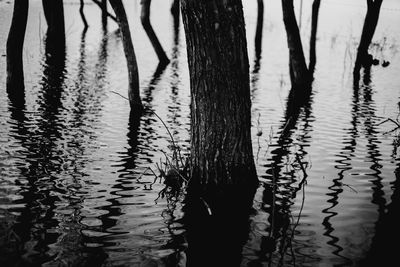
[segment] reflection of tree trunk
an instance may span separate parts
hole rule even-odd
[[[44,13],[46,20],[48,26],[47,35],[54,37],[54,41],[56,41],[60,43],[65,41],[65,28],[64,17],[63,0],[42,0],[43,7]]]
[[[263,25],[264,9],[264,5],[263,0],[257,0],[258,6],[257,22],[255,38],[255,45],[256,57],[259,57],[261,53],[262,47],[262,35]]]
[[[81,16],[82,21],[83,21],[85,31],[88,27],[88,24],[84,14],[84,0],[80,0],[80,7],[79,11]]]
[[[314,0],[312,7],[312,16],[311,27],[310,46],[309,65],[309,69],[310,75],[312,75],[315,69],[316,61],[316,42],[317,34],[318,18],[319,14],[320,0]]]
[[[138,68],[136,58],[132,41],[128,22],[123,4],[121,0],[110,0],[110,3],[116,15],[121,33],[123,44],[124,51],[127,62],[128,70],[129,86],[128,93],[131,109],[134,112],[141,112],[143,108],[142,103],[140,98],[139,83],[139,79]]]
[[[24,97],[24,84],[23,61],[23,47],[28,15],[29,1],[27,0],[15,0],[12,21],[7,41],[7,91],[12,98],[20,100],[18,101],[23,101]]]
[[[355,76],[359,76],[359,73],[361,66],[371,64],[371,59],[368,53],[368,49],[374,35],[378,21],[380,12],[381,5],[383,0],[367,0],[367,13],[365,19],[363,28],[360,42],[358,47],[354,70],[353,73]]]
[[[246,187],[252,190],[257,183],[257,179],[253,157],[250,130],[251,123],[250,111],[249,67],[242,5],[240,0],[224,1],[208,1],[186,0],[181,2],[182,12],[186,35],[191,88],[191,161],[191,192],[199,192],[204,194],[204,198],[211,201],[210,206],[213,206],[212,194],[219,192],[214,197],[221,197],[222,192],[228,192],[240,186],[244,187],[239,196],[246,195],[245,191]]]
[[[141,0],[142,9],[141,10],[141,20],[143,27],[147,34],[156,53],[159,59],[160,63],[168,64],[169,60],[163,49],[161,44],[158,39],[151,25],[150,20],[150,10],[151,0]]]
[[[292,87],[302,89],[308,86],[310,81],[309,74],[306,64],[303,51],[300,34],[295,15],[294,10],[293,4],[293,0],[282,0],[283,17],[286,31],[287,35],[287,39],[289,50],[289,57],[290,55],[289,65],[291,76]]]

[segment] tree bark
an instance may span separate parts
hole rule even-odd
[[[6,46],[7,58],[7,78],[6,85],[9,96],[15,99],[24,100],[24,84],[23,61],[23,47],[28,15],[29,4],[29,0],[15,0],[14,5],[12,21],[8,37]]]
[[[287,35],[287,40],[289,51],[289,66],[291,77],[292,87],[298,90],[306,89],[310,83],[310,77],[305,60],[304,54],[302,46],[300,34],[295,15],[294,10],[293,4],[293,0],[282,0],[283,18]]]
[[[141,14],[141,22],[144,29],[147,34],[156,53],[159,59],[160,63],[164,64],[168,64],[169,60],[158,39],[154,31],[150,22],[150,10],[151,0],[141,0],[141,7],[142,5]]]
[[[188,61],[190,74],[191,98],[191,181],[189,185],[189,191],[202,194],[210,206],[213,207],[213,196],[219,197],[233,188],[241,188],[244,195],[245,188],[254,188],[258,183],[253,156],[250,129],[251,124],[250,111],[251,105],[250,101],[249,66],[242,4],[240,0],[222,1],[215,0],[211,1],[183,0],[181,4],[186,37]]]
[[[374,35],[379,18],[380,11],[381,5],[383,0],[367,0],[367,12],[364,23],[360,42],[358,47],[354,70],[353,73],[354,75],[359,76],[360,69],[364,65],[371,65],[371,57],[368,53],[368,49]]]
[[[65,24],[64,19],[63,0],[42,0],[43,9],[46,21],[48,26],[47,35],[52,37],[53,40],[61,43],[65,41]]]
[[[127,62],[129,83],[128,94],[131,108],[131,112],[138,113],[142,112],[143,108],[140,96],[139,79],[138,68],[134,48],[132,41],[128,22],[125,10],[123,4],[121,0],[110,0],[110,3],[116,15],[119,27],[121,33],[124,51]]]

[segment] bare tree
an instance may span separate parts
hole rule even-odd
[[[15,0],[14,5],[12,21],[7,41],[6,49],[7,53],[7,80],[6,85],[8,94],[14,98],[23,101],[24,97],[24,84],[23,61],[23,47],[28,15],[29,4],[29,0]]]
[[[161,64],[168,64],[169,60],[158,39],[151,25],[150,20],[150,10],[151,0],[141,0],[141,7],[142,5],[141,13],[141,17],[140,15],[142,25],[148,36]]]
[[[299,29],[295,16],[293,4],[293,0],[282,0],[283,18],[287,35],[287,40],[289,51],[289,65],[292,87],[299,89],[303,89],[308,87],[310,82],[310,77],[305,60],[301,40]]]
[[[142,113],[143,107],[140,96],[139,79],[138,68],[134,48],[131,36],[128,22],[126,14],[125,9],[121,0],[109,0],[110,3],[116,15],[119,27],[121,33],[124,51],[127,62],[129,84],[128,93],[131,109],[132,112],[137,114]]]
[[[367,11],[364,23],[360,42],[358,47],[354,70],[353,73],[356,78],[355,80],[358,80],[359,73],[362,66],[371,65],[372,61],[372,56],[368,54],[368,49],[374,35],[377,25],[379,18],[380,10],[383,0],[367,0]]]
[[[214,0],[210,1],[182,0],[181,5],[186,37],[188,61],[190,74],[191,98],[191,181],[189,185],[189,192],[200,194],[209,203],[211,208],[224,196],[232,194],[239,198],[246,195],[246,189],[254,190],[258,182],[254,162],[250,131],[251,122],[250,113],[250,100],[249,67],[246,38],[242,6],[241,0],[223,1]],[[240,193],[236,195],[238,188]]]

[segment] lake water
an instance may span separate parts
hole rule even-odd
[[[156,164],[165,159],[164,152],[169,153],[170,138],[162,124],[153,113],[145,113],[139,124],[129,123],[129,103],[113,91],[126,96],[128,83],[125,57],[115,23],[109,19],[107,32],[102,30],[100,10],[89,2],[84,9],[90,26],[85,35],[79,15],[79,1],[64,1],[67,44],[65,62],[54,64],[46,53],[44,42],[46,27],[40,1],[31,0],[23,57],[25,75],[26,105],[23,110],[13,107],[6,94],[6,67],[5,46],[12,14],[13,2],[2,0],[0,4],[0,248],[2,266],[25,264],[51,266],[68,265],[141,266],[173,266],[186,255],[185,227],[179,219],[183,216],[181,204],[157,198],[164,185],[155,179],[149,168],[157,172]],[[310,101],[299,113],[295,124],[282,140],[278,138],[286,123],[285,114],[287,97],[290,89],[286,35],[282,19],[280,1],[265,0],[265,9],[261,59],[255,58],[254,37],[257,16],[257,0],[244,0],[250,67],[252,110],[252,134],[255,158],[260,184],[255,196],[247,241],[242,250],[242,266],[357,266],[364,260],[383,255],[388,247],[385,240],[398,232],[394,215],[399,204],[400,159],[398,146],[400,130],[389,132],[396,127],[392,122],[378,124],[388,118],[396,120],[399,114],[400,62],[399,48],[400,30],[400,2],[385,0],[370,52],[381,62],[389,60],[390,66],[375,65],[371,67],[370,81],[361,82],[360,88],[354,88],[352,70],[366,10],[366,1],[323,0],[320,7],[317,46],[317,61]],[[125,1],[138,62],[143,103],[161,117],[186,153],[189,146],[189,114],[190,92],[183,25],[174,32],[173,19],[169,11],[171,1],[153,0],[151,18],[153,26],[171,62],[163,71],[157,71],[158,60],[141,26],[139,0]],[[305,56],[308,61],[312,1],[304,1],[300,17],[300,1],[295,1],[297,17],[301,19],[301,32]],[[307,173],[306,181],[299,160]],[[275,198],[271,200],[271,190],[276,191]]]

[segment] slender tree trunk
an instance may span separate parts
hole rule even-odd
[[[127,62],[129,83],[128,95],[132,112],[137,113],[142,112],[143,108],[140,96],[139,79],[138,68],[134,48],[132,41],[128,22],[125,10],[123,4],[121,0],[109,0],[110,3],[116,15],[119,27],[121,33],[124,51]]]
[[[360,42],[358,48],[353,74],[359,77],[359,73],[361,66],[371,64],[371,57],[368,53],[368,49],[374,35],[379,18],[380,11],[382,0],[367,0],[367,13],[365,19],[363,28]]]
[[[151,0],[141,0],[141,7],[142,5],[141,14],[141,22],[143,26],[143,27],[147,34],[156,53],[159,59],[160,63],[164,64],[168,64],[169,60],[158,39],[151,25],[150,20],[150,10]]]
[[[316,46],[317,32],[318,20],[319,14],[320,0],[314,0],[312,7],[312,16],[311,27],[310,44],[309,65],[309,69],[310,75],[312,75],[315,69],[316,61]]]
[[[63,0],[42,0],[42,2],[44,13],[48,27],[47,34],[49,36],[54,37],[54,40],[61,43],[65,41],[65,26],[64,17]]]
[[[107,0],[101,0],[102,17],[102,24],[104,28],[107,26],[107,12],[108,14],[107,7]]]
[[[254,164],[250,130],[251,123],[250,112],[250,106],[249,67],[242,4],[240,0],[224,1],[214,0],[210,1],[185,0],[181,2],[183,19],[186,35],[187,51],[190,75],[191,95],[191,182],[189,186],[190,191],[200,192],[213,208],[213,196],[219,197],[232,188],[241,188],[244,195],[246,188],[255,188],[258,182]]]
[[[310,81],[310,77],[305,60],[299,30],[295,16],[293,4],[293,0],[282,0],[283,18],[287,35],[287,41],[289,49],[289,66],[291,77],[292,87],[298,89],[306,89],[309,85]]]
[[[264,4],[263,0],[257,0],[258,6],[257,22],[255,38],[255,47],[256,55],[260,56],[262,48],[262,34],[263,28],[264,8]]]
[[[24,84],[23,61],[23,47],[28,15],[29,4],[29,0],[15,0],[14,5],[12,21],[8,37],[6,46],[7,56],[7,79],[6,83],[7,89],[9,96],[20,101],[24,101]]]
[[[87,30],[88,26],[88,24],[84,14],[84,0],[80,0],[80,8],[79,10],[81,17],[82,20],[84,25],[84,29]]]

